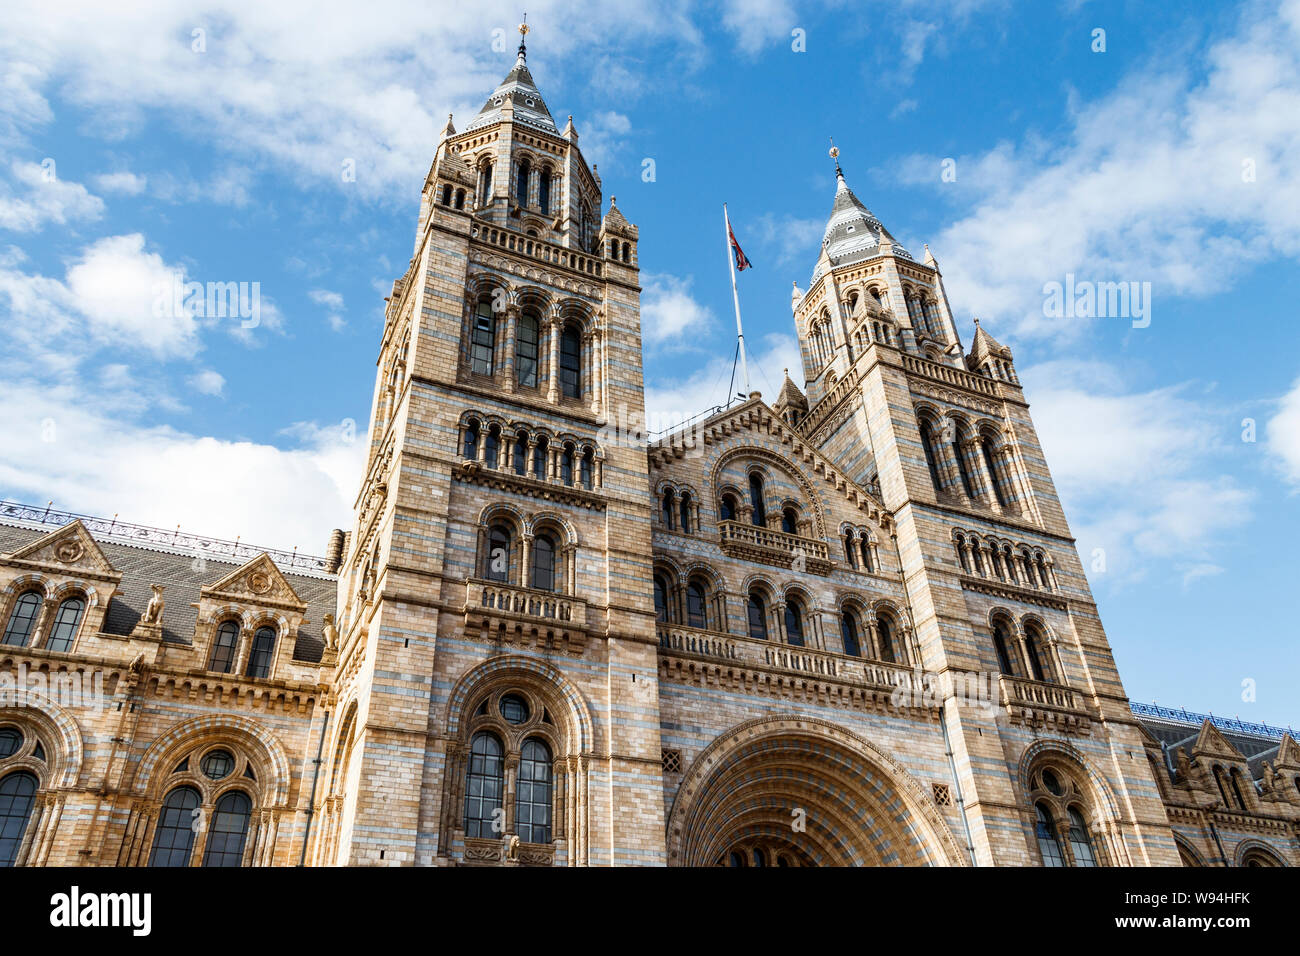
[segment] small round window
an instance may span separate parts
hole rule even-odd
[[[1045,788],[1054,795],[1060,796],[1063,792],[1060,782],[1055,774],[1050,770],[1044,770],[1042,774],[1042,781]]]
[[[24,740],[23,734],[17,728],[11,727],[0,728],[0,758],[6,758],[11,756],[21,748]]]
[[[220,749],[211,751],[203,757],[201,764],[202,772],[211,779],[219,780],[229,775],[234,770],[234,756],[227,750]]]
[[[508,694],[501,699],[500,706],[502,717],[508,722],[516,725],[521,724],[529,718],[529,710],[527,702],[520,696],[513,694]]]

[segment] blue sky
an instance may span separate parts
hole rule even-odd
[[[1181,11],[1152,3],[929,2],[806,4],[779,0],[638,6],[529,2],[530,66],[557,121],[572,113],[583,150],[640,234],[649,407],[685,414],[725,398],[734,337],[719,214],[724,199],[754,269],[740,280],[755,385],[771,397],[796,358],[789,307],[791,281],[807,286],[834,190],[830,135],[854,190],[913,253],[930,243],[968,345],[973,315],[1012,349],[1130,696],[1284,725],[1300,719],[1295,589],[1300,479],[1300,361],[1294,329],[1300,274],[1300,2],[1265,2]],[[348,525],[371,396],[384,297],[410,257],[419,189],[447,113],[462,127],[513,63],[518,7],[494,2],[441,8],[383,1],[355,4],[43,4],[13,11],[0,42],[0,307],[8,332],[0,361],[0,496],[319,553],[330,528]],[[1151,282],[1151,321],[1045,318],[1042,286],[1070,274],[1087,281]],[[155,315],[156,288],[180,273],[186,280],[259,283],[260,324]]]

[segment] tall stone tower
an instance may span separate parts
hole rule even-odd
[[[945,727],[965,807],[963,822],[978,864],[1038,863],[1024,834],[1051,828],[1068,847],[1072,799],[1054,791],[1078,788],[1080,803],[1109,809],[1090,814],[1093,840],[1110,863],[1174,865],[1177,853],[1143,748],[1143,735],[1126,698],[1009,351],[977,324],[970,352],[965,352],[937,264],[928,247],[918,262],[852,192],[836,160],[836,196],[809,289],[794,289],[792,304],[807,380],[807,409],[785,400],[777,408],[812,445],[881,500],[891,516],[922,669],[946,677]],[[996,709],[961,706],[952,683],[973,672],[998,674]],[[1047,819],[1035,819],[1041,796]]]
[[[314,850],[317,863],[421,865],[487,862],[586,864],[663,863],[663,819],[645,447],[606,437],[610,420],[639,420],[643,413],[636,227],[603,200],[600,180],[581,153],[573,118],[560,130],[535,84],[522,40],[514,67],[461,132],[448,117],[424,185],[412,260],[388,300],[369,435],[369,460],[340,574],[340,656],[322,828]]]

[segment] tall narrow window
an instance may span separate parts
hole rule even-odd
[[[589,490],[593,487],[594,467],[594,450],[588,447],[580,459],[580,474],[581,484],[583,488]]]
[[[499,810],[502,806],[504,786],[504,766],[502,745],[494,735],[481,731],[472,738],[467,771],[465,794],[465,831],[467,837],[492,839],[501,837]]]
[[[686,594],[687,608],[687,622],[690,627],[703,629],[707,626],[706,603],[705,589],[699,581],[692,581],[688,586]]]
[[[892,624],[888,618],[882,615],[877,618],[877,630],[880,652],[880,660],[891,663],[898,661],[894,645]]]
[[[985,435],[980,441],[980,448],[988,471],[998,505],[1006,507],[1007,502],[1006,494],[999,477],[999,473],[996,467],[994,459],[991,440]]]
[[[859,636],[859,631],[855,614],[850,610],[845,610],[842,616],[842,639],[844,653],[851,656],[861,656],[861,648]]]
[[[10,615],[4,635],[3,645],[25,647],[32,634],[42,601],[40,593],[35,591],[29,591],[19,596]]]
[[[564,396],[572,398],[581,397],[581,343],[579,330],[569,325],[562,333],[560,346],[560,383]]]
[[[202,866],[207,867],[239,867],[242,861],[251,813],[251,801],[245,793],[235,790],[223,794],[216,802],[209,831]]]
[[[471,371],[475,374],[491,376],[494,370],[495,318],[490,300],[484,299],[477,306],[474,319],[471,350]]]
[[[1039,580],[1042,588],[1051,590],[1050,579],[1044,558],[1041,554],[1037,556],[1036,565]]]
[[[1025,635],[1025,645],[1030,667],[1031,675],[1034,680],[1045,681],[1050,679],[1050,670],[1044,661],[1040,638],[1034,629],[1028,628]]]
[[[654,596],[656,619],[658,623],[667,623],[669,619],[668,588],[665,580],[660,575],[655,575],[653,580],[654,588]]]
[[[269,678],[276,639],[276,630],[270,626],[259,628],[255,634],[252,649],[250,653],[246,672],[246,676],[257,678]]]
[[[933,438],[929,422],[923,420],[920,424],[920,434],[926,463],[935,491],[939,492],[942,487]]]
[[[788,598],[785,608],[785,624],[787,643],[794,646],[804,646],[804,628],[802,607],[796,598]]]
[[[1239,769],[1235,768],[1230,773],[1229,778],[1235,799],[1236,804],[1238,809],[1244,811],[1247,809],[1246,805],[1240,785],[1240,781],[1241,775]]]
[[[531,738],[524,741],[520,755],[515,823],[516,831],[522,842],[540,844],[551,842],[552,776],[552,759],[550,750],[544,742]]]
[[[722,496],[719,507],[719,521],[730,521],[735,520],[736,510],[736,500],[734,496],[728,494]]]
[[[540,480],[546,480],[547,476],[547,461],[549,453],[549,445],[548,440],[544,437],[540,437],[536,443],[533,470],[534,477]]]
[[[75,639],[80,622],[85,609],[85,601],[77,596],[64,600],[59,606],[50,635],[46,643],[46,649],[54,651],[69,651]]]
[[[529,201],[530,179],[531,168],[528,160],[525,159],[520,162],[518,169],[518,176],[516,190],[516,197],[517,203],[521,206],[527,206]]]
[[[217,630],[213,646],[210,669],[222,673],[230,673],[233,668],[240,630],[239,622],[232,620],[227,620],[220,624]]]
[[[1010,641],[1005,626],[1000,623],[995,623],[993,631],[993,638],[999,666],[1001,673],[1008,676],[1014,676],[1016,672],[1012,662],[1012,654]]]
[[[195,832],[195,811],[201,803],[201,795],[192,787],[184,786],[173,789],[165,799],[159,815],[149,862],[150,867],[185,867],[189,865]]]
[[[675,497],[673,492],[669,489],[665,489],[663,493],[661,505],[661,518],[664,528],[672,530],[675,526]]]
[[[489,531],[488,542],[488,553],[486,557],[484,576],[488,580],[506,583],[510,582],[510,562],[513,544],[511,530],[503,525],[493,525]]]
[[[517,332],[516,361],[518,384],[526,388],[537,388],[537,380],[539,345],[539,323],[535,316],[525,313],[519,320]]]
[[[683,493],[679,505],[680,527],[682,532],[688,534],[692,533],[692,500],[689,493]]]
[[[846,561],[851,568],[858,569],[858,563],[857,552],[855,547],[854,532],[848,531],[845,536],[844,543],[845,549]]]
[[[551,194],[551,173],[549,169],[543,167],[538,170],[538,205],[540,212],[544,215],[549,215],[551,211],[550,192]]]
[[[0,867],[11,867],[15,865],[31,815],[39,780],[32,774],[24,771],[8,774],[0,783]]]
[[[766,527],[766,515],[765,511],[762,478],[757,474],[751,474],[749,478],[750,497],[753,511],[752,516],[753,526]]]
[[[862,569],[868,572],[873,572],[873,564],[870,546],[870,542],[865,533],[859,538],[859,545],[862,561]]]
[[[768,640],[767,618],[764,598],[758,592],[750,592],[747,609],[748,619],[748,629],[750,638],[757,640]]]
[[[1093,867],[1097,865],[1090,837],[1083,817],[1076,808],[1072,807],[1067,811],[1070,823],[1068,835],[1075,866],[1082,867]]]
[[[478,446],[480,434],[480,427],[478,421],[471,419],[467,424],[465,428],[462,451],[462,457],[467,460],[476,460],[478,456]]]
[[[957,463],[960,477],[965,494],[970,498],[975,498],[975,492],[967,461],[963,451],[960,437],[955,437],[952,443],[952,451]]]
[[[574,449],[572,444],[566,444],[563,448],[561,455],[561,481],[567,486],[572,486],[574,477]]]
[[[798,519],[796,511],[792,508],[785,508],[782,513],[782,531],[787,534],[794,535],[798,534]]]
[[[516,475],[526,475],[527,465],[528,443],[528,432],[521,431],[516,434],[513,450],[513,470]]]
[[[490,203],[493,183],[493,165],[491,161],[486,161],[480,169],[477,200],[480,207],[484,206]]]
[[[540,590],[555,591],[555,545],[553,539],[546,534],[536,536],[532,549],[532,564],[531,573],[532,587]]]
[[[1044,804],[1038,802],[1035,806],[1036,818],[1036,836],[1044,866],[1049,867],[1063,867],[1065,863],[1064,857],[1053,820],[1050,812]]]
[[[484,462],[489,469],[497,469],[498,461],[500,445],[500,433],[499,426],[491,425],[484,440]]]

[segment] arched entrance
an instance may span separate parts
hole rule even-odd
[[[814,719],[791,716],[750,721],[723,734],[694,761],[678,792],[668,823],[669,865],[702,866],[783,866],[964,865],[967,861],[952,833],[923,788],[891,757],[842,727]]]

